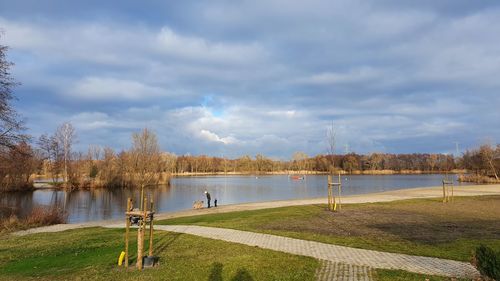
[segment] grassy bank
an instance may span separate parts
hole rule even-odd
[[[315,272],[319,266],[319,262],[311,258],[287,254],[243,245],[182,234],[158,231],[155,236],[155,254],[160,257],[160,267],[139,272],[133,266],[128,270],[116,266],[117,258],[123,247],[123,229],[86,228],[54,233],[42,233],[19,237],[3,235],[0,241],[0,280],[169,280],[315,280]],[[467,261],[472,250],[480,243],[488,244],[496,250],[500,249],[500,196],[456,198],[454,203],[444,204],[436,200],[411,200],[386,203],[347,205],[338,213],[327,212],[324,205],[299,206],[179,218],[159,222],[166,224],[192,224],[223,227],[254,231],[363,248],[455,259]],[[403,271],[378,269],[373,272],[375,280],[428,280],[443,281],[451,278],[421,275]],[[131,264],[135,264],[135,237],[131,234]]]
[[[123,249],[123,229],[90,228],[54,233],[47,233],[18,237],[4,237],[0,243],[0,280],[15,280],[26,279],[49,280],[207,280],[314,280],[314,274],[319,262],[311,258],[291,255],[258,248],[182,234],[159,232],[155,235],[156,253],[160,258],[160,267],[139,272],[133,266],[128,270],[116,266],[118,255]],[[135,249],[135,239],[131,239],[131,249]],[[132,251],[132,263],[135,263],[135,251]]]
[[[191,224],[230,228],[278,235],[360,248],[460,260],[469,261],[474,250],[481,243],[500,251],[500,196],[481,196],[479,197],[457,197],[453,203],[444,204],[438,199],[426,199],[399,201],[387,203],[344,205],[341,212],[333,213],[326,210],[326,205],[314,205],[289,207],[189,217],[166,220],[159,223],[166,224]]]

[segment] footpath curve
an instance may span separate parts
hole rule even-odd
[[[458,261],[436,258],[384,252],[354,248],[285,237],[230,229],[189,225],[157,225],[154,229],[172,232],[194,235],[207,238],[220,240],[268,249],[292,254],[312,257],[321,260],[359,266],[366,266],[371,268],[394,269],[398,269],[423,274],[436,275],[461,278],[475,278],[479,277],[479,273],[471,264]],[[107,227],[123,227],[123,224],[113,225]]]

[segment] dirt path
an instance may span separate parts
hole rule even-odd
[[[199,215],[231,212],[238,211],[253,210],[282,207],[315,204],[327,204],[327,198],[316,198],[314,199],[306,199],[249,203],[220,206],[216,208],[193,210],[188,210],[158,214],[155,219],[165,219]],[[403,189],[377,193],[345,196],[342,197],[342,203],[346,204],[384,202],[409,199],[430,198],[442,197],[442,187],[426,187],[422,188]],[[56,232],[87,227],[105,226],[123,222],[123,220],[106,220],[73,224],[62,224],[31,229],[14,233],[14,235],[25,235],[34,233],[49,232]],[[500,195],[500,183],[493,185],[483,185],[455,186],[454,191],[455,196],[470,196],[493,195]]]

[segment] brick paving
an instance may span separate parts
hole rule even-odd
[[[392,253],[360,249],[292,238],[237,230],[220,228],[189,225],[157,225],[155,228],[159,230],[189,234],[214,239],[254,246],[299,255],[307,256],[334,263],[353,265],[345,268],[349,271],[357,270],[361,267],[389,269],[398,269],[423,274],[444,276],[462,278],[477,278],[479,275],[478,271],[468,263],[458,261],[427,257]],[[340,266],[333,266],[334,273],[331,273],[332,269],[326,269],[325,272],[329,276],[340,270]],[[332,279],[335,280],[354,280],[354,273],[347,273],[352,279]]]
[[[330,261],[324,260],[320,260],[321,264],[316,273],[316,277],[318,281],[373,281],[372,273],[372,269],[368,267],[338,263]]]

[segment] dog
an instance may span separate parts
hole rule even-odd
[[[194,201],[193,205],[193,209],[202,209],[203,207],[204,201],[202,201],[196,200],[198,201]]]

